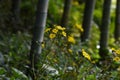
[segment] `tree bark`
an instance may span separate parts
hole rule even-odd
[[[48,4],[49,0],[39,0],[38,2],[36,16],[35,27],[34,25],[33,35],[31,47],[30,54],[30,63],[31,61],[30,67],[32,71],[32,75],[31,75],[33,80],[36,80],[35,76],[36,74],[36,72],[35,72],[38,68],[37,64],[39,64],[41,51],[42,48],[41,47],[42,41],[43,43],[44,30],[46,22],[47,14]]]
[[[21,0],[12,0],[12,9],[11,7],[12,15],[12,23],[15,30],[16,31],[20,28],[18,26],[20,23],[20,6]]]
[[[85,4],[85,8],[84,13],[82,26],[84,30],[84,31],[81,35],[81,40],[82,42],[86,41],[89,37],[91,25],[92,24],[93,14],[94,9],[96,0],[86,0]]]
[[[63,0],[65,1],[64,4],[64,9],[61,21],[61,25],[62,27],[66,27],[68,23],[69,19],[69,14],[71,7],[72,0]]]
[[[100,33],[101,31],[100,36],[100,46],[99,53],[101,57],[101,59],[105,59],[103,58],[107,57],[108,49],[107,51],[108,43],[109,30],[110,16],[110,12],[111,0],[104,0],[103,9],[102,18],[102,22],[100,28]]]
[[[116,12],[115,25],[114,35],[116,43],[118,41],[120,41],[120,0],[117,0],[116,5]]]

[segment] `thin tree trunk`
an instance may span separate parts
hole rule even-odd
[[[48,4],[49,0],[39,0],[38,2],[36,16],[35,27],[34,28],[32,42],[30,54],[30,63],[31,61],[30,67],[32,71],[32,75],[31,75],[33,80],[37,79],[35,78],[36,74],[35,70],[36,71],[38,69],[37,64],[38,64],[40,60],[41,48],[42,50],[41,45],[42,41],[43,43],[44,30],[46,22],[47,14]]]
[[[108,49],[107,51],[108,43],[109,30],[110,16],[110,12],[111,0],[104,0],[103,9],[102,19],[102,23],[100,27],[100,32],[101,30],[100,37],[100,46],[99,53],[101,57],[101,59],[105,59],[103,58],[107,57]]]
[[[69,13],[71,8],[71,4],[72,0],[65,0],[64,5],[64,9],[61,21],[61,25],[62,27],[66,27],[68,23],[69,19]]]
[[[117,0],[116,9],[116,13],[115,26],[114,35],[116,42],[119,41],[120,41],[120,0]]]
[[[91,25],[92,24],[93,14],[94,9],[96,0],[86,0],[85,4],[85,8],[84,13],[82,26],[84,30],[84,31],[81,35],[81,40],[82,42],[86,41],[89,37]]]
[[[12,9],[11,7],[12,15],[12,23],[15,30],[19,29],[18,24],[19,26],[20,20],[20,6],[21,0],[12,0]]]

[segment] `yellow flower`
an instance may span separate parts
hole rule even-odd
[[[49,35],[50,40],[51,39],[52,39],[56,37],[56,35],[52,33]]]
[[[112,51],[115,51],[115,48],[111,48]]]
[[[47,32],[51,30],[51,28],[48,28],[44,31]]]
[[[52,31],[53,33],[57,33],[59,31],[57,29],[53,29]]]
[[[82,55],[86,58],[91,61],[91,59],[90,55],[86,52],[84,51],[86,50],[82,49]]]
[[[117,62],[120,61],[120,58],[119,57],[115,57],[113,60]]]
[[[60,26],[56,26],[56,29],[61,30],[65,30],[66,28]]]
[[[66,32],[64,31],[62,31],[62,34],[65,38],[66,36]]]
[[[75,44],[75,40],[72,36],[68,36],[68,42]]]
[[[70,49],[68,49],[68,52],[72,53],[72,50]]]
[[[43,49],[45,46],[45,44],[43,43],[41,45]]]
[[[116,49],[116,54],[120,54],[120,49],[118,49],[117,51]]]
[[[82,32],[84,31],[81,25],[77,24],[75,24],[75,28],[79,29],[81,33]]]
[[[111,50],[117,54],[120,54],[120,49],[116,50],[114,49],[116,48],[111,48]]]

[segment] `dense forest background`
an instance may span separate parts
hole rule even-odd
[[[120,0],[0,0],[0,40],[0,79],[3,80],[120,80],[120,22]]]

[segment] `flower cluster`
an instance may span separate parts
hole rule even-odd
[[[76,42],[73,35],[67,35],[66,30],[65,32],[66,28],[59,26],[54,26],[54,28],[47,28],[45,31],[45,33],[49,32],[49,38],[52,39],[56,38],[58,36],[60,37],[58,38],[65,37],[67,38],[67,42],[71,44],[75,44]]]
[[[73,26],[73,27],[71,31],[72,31],[72,35],[74,35],[76,37],[80,37],[81,33],[84,32],[84,29],[83,29],[81,24],[75,23]]]
[[[91,61],[91,56],[86,52],[84,51],[86,50],[82,49],[82,55],[90,61]]]
[[[117,49],[117,50],[114,48],[110,49],[113,51],[111,52],[116,52],[114,53],[119,55],[120,53],[120,49]]]
[[[60,34],[62,34],[62,36],[66,37],[66,33],[65,30],[66,28],[59,26],[54,26],[53,30],[52,28],[48,28],[44,31],[46,32],[50,32],[49,37],[50,39],[54,39],[59,31]]]
[[[76,56],[78,57],[75,50],[73,46],[76,45],[77,42],[72,34],[68,32],[68,30],[64,27],[57,25],[54,26],[50,28],[46,28],[45,30],[44,39],[44,43],[46,44],[42,44],[43,51],[41,51],[45,54],[47,54],[46,61],[46,62],[50,62],[50,64],[57,64],[57,65],[62,63],[62,62],[66,61],[67,63],[68,64],[72,66],[74,66],[72,65],[76,66],[76,64],[73,59],[73,55],[74,57]]]
[[[120,57],[116,57],[112,59],[116,62],[119,62],[120,61]]]
[[[83,32],[84,31],[81,25],[77,24],[76,23],[74,27],[80,31],[81,32]]]
[[[112,59],[116,62],[120,62],[120,49],[117,49],[117,50],[114,48],[111,49],[113,54],[115,57]]]
[[[75,40],[73,36],[68,36],[68,42],[75,44]]]

